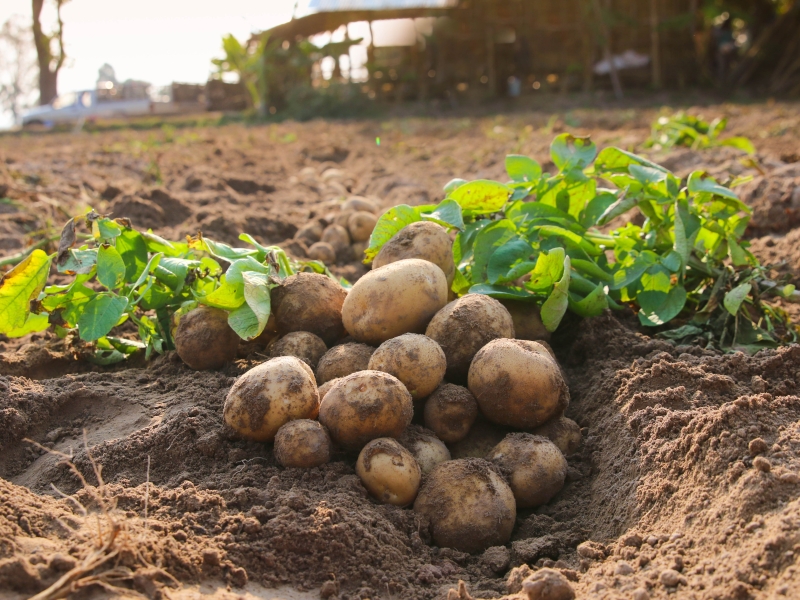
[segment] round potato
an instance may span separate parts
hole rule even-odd
[[[446,230],[438,224],[428,221],[419,221],[411,224],[403,228],[384,245],[373,261],[373,270],[400,260],[414,258],[426,260],[435,264],[442,270],[446,277],[448,290],[452,284],[455,273],[455,267],[452,248],[452,242]]]
[[[318,336],[328,345],[332,345],[345,334],[341,311],[347,293],[338,282],[322,274],[310,273],[298,273],[285,279],[281,285],[272,290],[272,308],[275,315],[278,332],[282,335],[296,331],[307,331]]]
[[[398,438],[410,423],[413,416],[413,402],[410,395],[401,382],[389,374],[368,370],[352,374],[342,378],[328,391],[319,411],[319,421],[326,426],[333,440],[347,450],[359,450],[369,441],[382,437]]]
[[[450,382],[461,383],[466,382],[471,361],[477,352],[494,338],[514,338],[515,332],[511,315],[496,299],[480,294],[468,294],[448,304],[434,316],[427,328],[426,335],[439,343],[447,357],[447,368],[446,377]]]
[[[349,247],[351,242],[349,234],[347,230],[344,226],[336,224],[328,226],[323,233],[321,241],[329,244],[333,247],[337,254]]]
[[[377,206],[371,201],[363,197],[357,196],[352,196],[341,205],[341,212],[353,212],[362,211],[376,214],[378,210]]]
[[[369,272],[356,282],[347,295],[342,308],[342,318],[346,329],[352,337],[361,342],[377,345],[405,333],[422,333],[430,320],[447,302],[447,285],[445,277],[440,268],[428,261],[417,259],[408,259],[395,262]]]
[[[534,341],[550,341],[551,333],[546,329],[541,320],[540,309],[537,305],[526,302],[502,299],[500,301],[510,314],[513,321],[516,338]]]
[[[365,344],[355,343],[346,343],[335,346],[326,352],[318,362],[316,376],[317,381],[320,385],[334,379],[343,377],[359,371],[367,371],[370,359],[375,349]]]
[[[317,260],[327,264],[333,264],[336,260],[336,252],[333,246],[326,242],[316,242],[310,246],[307,252],[308,259]]]
[[[299,239],[310,245],[320,241],[324,230],[324,228],[319,221],[313,221],[298,229],[294,236],[295,239]]]
[[[322,402],[324,398],[327,393],[340,378],[335,378],[337,379],[332,379],[318,386],[318,391],[320,398],[320,402]]]
[[[348,221],[350,217],[355,211],[342,211],[334,215],[332,222],[333,225],[339,226],[347,230]]]
[[[432,537],[437,546],[453,548],[462,552],[475,553],[481,552],[492,546],[502,546],[509,542],[516,519],[516,506],[512,491],[492,463],[481,459],[460,459],[442,463],[433,470],[421,488],[414,504],[414,511],[428,518]]]
[[[325,428],[317,421],[309,419],[300,419],[287,422],[279,428],[275,437],[274,452],[277,462],[285,468],[311,468],[320,466],[329,462],[331,457],[331,440]]]
[[[451,459],[450,452],[446,446],[433,432],[418,425],[410,425],[397,441],[413,455],[420,468],[423,475],[430,473],[437,465]]]
[[[422,473],[413,455],[393,438],[378,438],[367,443],[361,451],[356,464],[356,472],[360,479],[371,495],[381,502],[399,506],[405,506],[412,503],[418,492]]]
[[[447,443],[453,443],[461,441],[468,435],[478,416],[478,405],[473,395],[467,388],[449,383],[444,383],[437,388],[425,402],[424,411],[424,425],[431,430],[443,441]]]
[[[185,364],[195,370],[203,370],[216,369],[235,359],[240,340],[239,336],[230,328],[227,321],[228,315],[224,310],[201,305],[182,316],[178,323],[174,336],[176,350],[178,355]]]
[[[313,369],[315,368],[320,359],[327,351],[327,347],[322,339],[312,333],[301,331],[295,331],[287,334],[271,346],[269,355],[273,358],[283,356],[294,356],[301,359]]]
[[[575,453],[579,449],[582,437],[580,427],[576,422],[562,415],[562,416],[552,419],[543,425],[531,431],[531,433],[537,435],[545,437],[554,443],[565,456],[570,456]]]
[[[272,359],[249,370],[236,381],[228,393],[224,404],[223,413],[224,422],[240,436],[254,441],[271,442],[282,425],[294,419],[312,419],[317,416],[319,408],[319,396],[313,376],[307,364],[295,357],[285,356]]]
[[[454,459],[469,458],[486,458],[496,445],[510,432],[508,428],[501,427],[492,423],[479,419],[470,430],[465,438],[455,443],[450,445],[451,454]]]
[[[368,241],[377,222],[377,218],[373,213],[364,211],[356,211],[349,217],[347,226],[351,239],[355,242],[363,242]]]
[[[424,335],[408,333],[386,341],[377,348],[370,359],[368,368],[388,373],[398,378],[406,387],[414,400],[423,399],[432,393],[442,381],[446,368],[446,359],[443,351],[436,342]]]
[[[364,259],[364,255],[366,250],[369,246],[369,241],[363,242],[356,242],[351,245],[352,250],[356,260],[360,262]]]
[[[518,507],[523,508],[533,508],[547,503],[563,487],[567,471],[567,461],[557,446],[547,438],[527,433],[511,433],[494,448],[487,458],[499,466],[505,472],[509,474],[509,483]]]

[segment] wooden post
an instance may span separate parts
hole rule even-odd
[[[660,41],[658,6],[658,0],[650,0],[650,22],[651,44],[651,76],[653,88],[658,89],[662,88],[662,69],[661,64]]]

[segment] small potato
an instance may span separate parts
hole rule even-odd
[[[355,242],[363,242],[368,241],[377,222],[376,216],[372,212],[359,211],[353,213],[348,220],[347,228],[350,234],[351,239]]]
[[[224,422],[240,436],[254,441],[271,442],[282,425],[294,419],[312,419],[316,417],[319,409],[319,396],[313,376],[307,364],[295,357],[286,356],[272,359],[249,370],[236,381],[226,396],[223,412]]]
[[[302,240],[309,245],[311,245],[321,240],[324,228],[319,221],[313,221],[298,229],[293,238]]]
[[[420,468],[423,475],[430,473],[438,464],[450,460],[451,456],[450,452],[444,443],[431,431],[417,425],[410,425],[397,441],[412,454],[416,460]]]
[[[285,279],[282,284],[272,290],[272,308],[275,315],[278,332],[282,335],[296,331],[307,331],[320,337],[327,345],[331,345],[343,336],[345,331],[341,315],[342,306],[347,293],[338,282],[322,274],[310,273],[298,273]]]
[[[352,196],[341,205],[341,212],[350,212],[363,211],[375,214],[378,212],[377,206],[371,201],[363,197],[357,196]]]
[[[454,459],[469,458],[486,458],[496,445],[509,433],[509,429],[501,427],[483,420],[478,420],[463,439],[455,443],[450,445],[451,454]]]
[[[334,214],[332,222],[332,225],[336,225],[341,227],[347,230],[348,221],[350,217],[356,211],[351,211],[347,210],[349,211],[344,211]]]
[[[376,269],[399,260],[414,258],[426,260],[435,264],[440,267],[445,275],[449,289],[452,284],[455,273],[455,267],[452,249],[452,242],[446,230],[438,224],[427,221],[419,221],[411,224],[403,228],[384,245],[373,261],[373,268]]]
[[[495,447],[487,458],[509,473],[509,483],[519,508],[532,508],[545,504],[560,491],[564,484],[568,465],[564,456],[555,444],[545,437],[524,433],[511,433]]]
[[[344,226],[336,224],[328,226],[323,233],[321,241],[330,244],[337,254],[349,247],[351,242],[349,234],[347,230]]]
[[[512,490],[490,462],[480,459],[461,459],[440,463],[426,479],[414,504],[414,511],[428,518],[433,539],[437,546],[453,548],[462,552],[475,553],[481,552],[492,546],[501,546],[509,543],[516,518],[516,506]]]
[[[307,253],[308,258],[312,260],[317,260],[327,264],[333,264],[336,260],[336,251],[331,244],[324,242],[316,242],[309,247]]]
[[[327,351],[327,347],[322,339],[312,333],[301,331],[295,331],[287,334],[271,346],[270,355],[273,358],[281,356],[294,356],[301,359],[313,369],[315,369],[320,359]]]
[[[449,383],[444,383],[437,388],[425,402],[424,411],[424,422],[426,427],[430,429],[443,441],[447,443],[453,443],[461,441],[468,435],[478,416],[478,405],[473,395],[467,388]]]
[[[333,379],[340,378],[359,371],[364,371],[368,369],[370,359],[375,349],[365,344],[355,343],[346,343],[335,346],[326,352],[318,362],[316,376],[318,384],[323,384]]]
[[[427,261],[418,259],[408,259],[395,262],[369,272],[356,282],[347,295],[342,308],[342,317],[345,327],[352,337],[361,342],[377,345],[405,333],[422,333],[430,320],[447,302],[447,285],[444,274],[439,267]]]
[[[369,241],[363,242],[356,242],[351,245],[352,250],[356,260],[360,262],[364,260],[364,254],[366,250],[369,246]]]
[[[514,328],[511,316],[505,308],[496,299],[480,294],[469,294],[449,303],[433,317],[426,331],[426,335],[439,343],[447,358],[447,370],[446,377],[449,381],[457,383],[466,382],[471,362],[476,353],[494,338],[514,338]]]
[[[437,343],[424,335],[408,333],[386,341],[377,348],[370,359],[368,368],[388,373],[398,378],[406,387],[414,400],[423,399],[432,393],[442,381],[446,368],[446,359],[444,353]]]
[[[510,314],[513,321],[516,338],[534,341],[550,341],[551,334],[544,326],[541,320],[539,307],[531,303],[512,300],[506,300],[504,299],[500,301]]]
[[[177,354],[187,366],[195,370],[217,369],[236,358],[240,338],[230,327],[227,320],[228,316],[226,312],[220,309],[204,306],[199,306],[180,318],[174,337]]]
[[[319,421],[326,426],[333,440],[347,450],[359,450],[369,441],[382,437],[399,437],[410,423],[413,415],[413,402],[410,395],[401,382],[389,374],[368,370],[352,374],[340,379],[325,395],[325,401],[320,405]]]
[[[321,403],[327,393],[340,378],[336,378],[328,381],[318,387],[318,392],[320,396],[320,401]]]
[[[580,427],[576,422],[564,416],[560,416],[549,421],[543,425],[531,431],[532,434],[542,436],[547,438],[553,442],[565,456],[570,456],[575,453],[579,449],[582,437]]]
[[[356,465],[356,472],[367,490],[380,502],[399,506],[405,506],[411,503],[417,495],[421,479],[421,470],[414,457],[409,451],[392,438],[379,438],[371,441],[361,450]]]
[[[286,423],[279,428],[275,437],[274,452],[277,462],[285,468],[311,468],[320,466],[329,462],[331,457],[331,440],[326,430],[318,421],[307,419],[298,419]]]

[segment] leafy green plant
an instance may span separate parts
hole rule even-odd
[[[718,139],[727,126],[727,119],[718,118],[709,123],[698,117],[679,112],[669,116],[661,116],[651,125],[651,134],[645,145],[658,150],[669,149],[678,146],[689,147],[696,150],[722,146],[730,146],[741,150],[751,155],[755,155],[755,148],[750,140],[745,137],[731,137],[723,139]]]

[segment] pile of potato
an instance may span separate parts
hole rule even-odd
[[[542,337],[544,332],[536,310],[473,293],[451,301],[449,292],[454,270],[451,236],[436,223],[422,222],[407,226],[383,247],[370,271],[348,291],[324,275],[301,273],[288,278],[271,294],[278,338],[268,347],[272,358],[243,374],[228,392],[223,413],[224,422],[242,438],[273,444],[276,460],[285,467],[310,468],[326,464],[336,452],[357,455],[355,471],[376,501],[412,508],[429,521],[431,537],[437,545],[474,553],[510,541],[518,508],[532,508],[548,502],[563,486],[567,471],[566,456],[576,451],[582,435],[576,423],[562,416],[570,398],[560,367],[545,340],[516,339],[515,332]],[[357,226],[358,211],[349,218]]]

